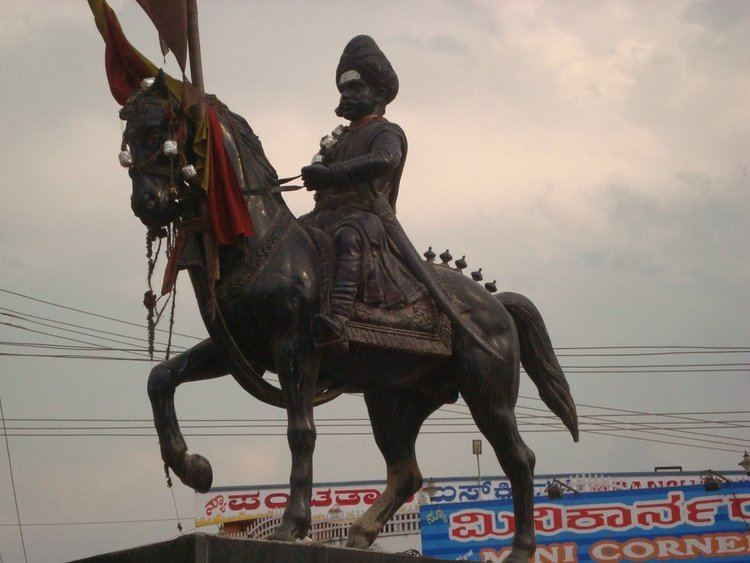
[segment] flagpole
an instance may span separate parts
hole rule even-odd
[[[189,53],[191,81],[193,85],[198,91],[200,95],[199,110],[202,115],[203,107],[204,83],[202,65],[197,4],[197,0],[187,0],[188,47]]]

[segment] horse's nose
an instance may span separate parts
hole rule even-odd
[[[149,211],[154,209],[157,203],[157,198],[156,194],[150,191],[147,191],[142,194],[141,198],[142,202],[142,207]]]

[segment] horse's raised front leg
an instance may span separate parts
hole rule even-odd
[[[148,392],[152,407],[155,427],[158,434],[162,458],[167,465],[180,479],[184,484],[199,492],[207,492],[212,484],[212,472],[210,462],[198,454],[187,454],[188,449],[179,427],[174,405],[174,395],[176,387],[185,382],[205,380],[225,375],[229,372],[224,366],[214,345],[207,339],[190,349],[154,367],[150,374],[148,382]]]
[[[416,460],[414,445],[423,421],[441,405],[442,401],[421,393],[419,389],[406,389],[383,392],[368,392],[364,394],[376,442],[387,464],[387,484],[383,493],[369,509],[350,528],[347,547],[366,549],[372,544],[385,524],[408,499],[412,495],[420,490],[423,480]]]
[[[313,413],[314,399],[316,388],[319,358],[309,337],[295,337],[278,341],[274,348],[275,362],[280,381],[287,403],[288,430],[287,435],[292,457],[290,481],[290,497],[280,525],[268,539],[279,541],[292,541],[296,538],[304,538],[309,532],[311,520],[312,466],[316,435]]]

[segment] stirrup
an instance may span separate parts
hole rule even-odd
[[[313,318],[312,325],[312,334],[314,343],[317,349],[322,349],[329,348],[334,351],[340,353],[346,353],[349,348],[349,341],[347,333],[346,321],[342,318],[332,315],[318,314]]]

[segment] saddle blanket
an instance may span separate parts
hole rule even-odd
[[[395,309],[386,309],[356,301],[348,325],[349,342],[385,349],[430,355],[450,356],[452,352],[452,328],[448,317],[437,308],[430,295],[426,295],[406,307]],[[308,231],[315,243],[321,269],[322,281],[321,286],[325,292],[321,297],[324,309],[328,306],[327,294],[334,266],[333,242],[330,236],[321,230],[307,227]]]

